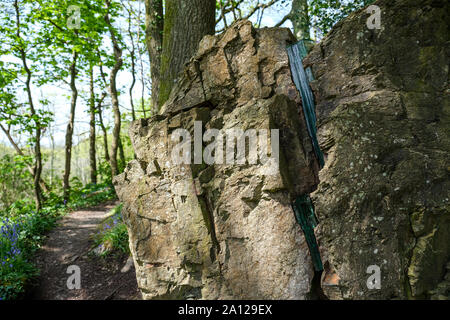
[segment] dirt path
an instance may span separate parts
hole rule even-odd
[[[38,253],[35,261],[41,272],[38,285],[30,298],[40,300],[102,300],[109,299],[130,300],[141,299],[137,287],[134,267],[130,260],[127,266],[131,266],[128,271],[122,270],[127,263],[127,256],[102,258],[89,254],[94,244],[92,237],[96,232],[97,227],[104,217],[117,203],[110,202],[100,206],[80,211],[73,212],[62,219],[57,227],[51,231],[45,244]],[[67,286],[67,279],[72,275],[67,273],[67,268],[72,265],[80,267],[81,281],[81,288],[69,290]]]

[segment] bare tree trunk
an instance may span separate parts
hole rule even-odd
[[[23,156],[25,156],[25,153],[20,148],[14,140],[10,132],[10,128],[6,129],[2,124],[0,124],[0,128],[5,134],[18,155]],[[41,176],[40,183],[41,190],[45,191],[46,192],[50,191],[47,185]],[[35,173],[35,168],[28,165],[27,166],[28,170],[34,179]]]
[[[165,0],[166,8],[164,22],[164,31],[162,55],[161,68],[161,75],[159,91],[159,105],[162,106],[169,96],[175,81],[178,75],[182,70],[185,64],[197,50],[200,41],[206,34],[214,34],[215,28],[215,16],[216,2],[213,0],[189,0],[191,1]]]
[[[40,211],[42,204],[42,195],[40,183],[41,181],[42,166],[41,141],[41,123],[38,115],[34,106],[33,100],[31,92],[31,71],[28,66],[27,62],[27,58],[25,49],[20,45],[19,49],[20,57],[22,61],[23,67],[27,75],[26,82],[26,88],[31,115],[33,117],[35,124],[35,144],[34,146],[35,162],[33,170],[33,176],[34,180],[33,182],[35,197],[36,211]],[[17,38],[21,39],[21,30],[20,13],[18,4],[18,0],[15,0],[14,4],[16,15],[16,25],[17,29],[16,32]]]
[[[123,171],[125,164],[125,157],[123,143],[121,138],[119,136],[119,155],[120,163],[119,167],[120,171]]]
[[[90,122],[89,147],[90,169],[90,182],[93,184],[97,184],[97,176],[96,155],[96,134],[95,117],[96,113],[95,102],[94,83],[93,72],[93,67],[91,66],[89,71],[90,73]]]
[[[131,85],[129,89],[130,102],[132,115],[132,119],[133,121],[136,120],[136,116],[134,103],[133,98],[133,89],[135,85],[136,81],[135,72],[135,54],[134,49],[133,47],[133,51],[130,53],[132,62],[132,81]]]
[[[51,143],[51,150],[50,169],[50,185],[53,185],[54,181],[54,169],[55,151],[55,144],[54,133],[52,127],[49,127],[49,135]]]
[[[133,122],[136,118],[135,108],[133,98],[133,89],[135,85],[136,81],[136,47],[135,45],[133,33],[131,28],[132,22],[132,8],[129,8],[125,7],[128,12],[128,35],[130,39],[131,43],[131,48],[127,50],[130,52],[131,63],[131,67],[132,81],[129,90],[130,102],[132,117]],[[139,29],[138,29],[140,32],[139,15],[138,17],[138,21]]]
[[[75,112],[78,93],[75,81],[77,73],[76,66],[78,55],[77,51],[73,51],[72,63],[70,67],[70,86],[72,94],[71,101],[71,106],[70,113],[69,122],[67,126],[65,140],[65,167],[63,179],[63,188],[64,200],[68,201],[70,192],[70,178],[71,166],[72,144],[72,140],[74,128],[75,116]]]
[[[103,133],[105,159],[108,163],[110,162],[108,138],[107,135],[107,130],[104,124],[103,119],[103,110],[102,112],[103,105],[102,107],[103,102],[107,95],[107,93],[102,91],[102,95],[97,105],[97,110],[99,118],[99,123]],[[101,78],[106,88],[108,86],[107,83],[105,74],[103,69],[103,65],[101,62],[99,66]],[[101,53],[100,52],[97,48],[97,52],[100,57]]]
[[[161,58],[163,42],[164,19],[163,16],[163,0],[145,0],[146,16],[145,24],[146,28],[146,42],[150,60],[152,85],[152,106],[156,113],[159,108],[158,106],[161,65]]]
[[[144,104],[145,90],[145,79],[144,75],[143,56],[142,52],[140,49],[139,43],[141,43],[141,29],[138,29],[137,40],[138,38],[138,46],[137,44],[138,49],[139,59],[140,73],[141,79],[140,79],[142,87],[141,90],[141,100],[140,98],[141,111],[143,114],[143,118],[146,118],[145,103]],[[147,35],[147,31],[149,28],[146,23],[146,31],[144,36],[145,38],[147,50],[149,47],[148,44],[147,44],[149,40]],[[139,9],[138,18],[138,25],[142,24],[141,23],[141,12]],[[150,58],[150,50],[148,50],[147,51],[149,55],[149,60]],[[150,108],[153,104],[153,101],[150,106]],[[162,29],[161,31],[161,38],[162,36]],[[152,67],[151,63],[150,65],[150,69]],[[157,93],[155,93],[155,98],[157,95]],[[160,19],[163,19],[162,15]],[[136,155],[133,156],[136,158]],[[160,58],[159,56],[159,60],[160,62]],[[152,92],[152,96],[153,98],[153,94]],[[154,102],[157,103],[157,101]],[[153,86],[152,89],[153,91]]]
[[[112,25],[109,16],[109,12],[104,16],[106,24],[107,23],[110,35],[112,41],[115,60],[115,64],[112,69],[110,75],[110,82],[109,86],[114,116],[113,141],[112,139],[110,161],[112,177],[113,177],[119,174],[119,170],[117,158],[117,154],[119,145],[120,133],[121,125],[121,121],[118,97],[116,85],[116,79],[118,71],[121,69],[123,63],[122,56],[122,51],[118,43],[113,26]],[[109,10],[111,4],[109,0],[106,0],[106,4]]]
[[[144,96],[145,98],[144,83],[144,79],[142,75],[141,82],[142,87],[141,94],[141,110],[143,114],[143,117],[146,118],[145,101]],[[141,72],[141,76],[142,74],[144,72]]]
[[[9,127],[7,130],[0,122],[0,127],[7,137],[13,147],[16,151],[18,155],[22,156],[26,155],[24,153],[16,143],[11,135]],[[33,168],[29,167],[30,171],[34,177],[34,173]]]
[[[108,143],[107,130],[104,124],[103,120],[102,109],[102,105],[103,101],[106,96],[106,93],[103,93],[102,97],[98,103],[97,108],[97,110],[99,118],[99,123],[103,133],[104,149],[105,156],[105,160],[108,162],[110,162],[109,151]]]

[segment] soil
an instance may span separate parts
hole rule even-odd
[[[117,206],[116,202],[112,201],[95,207],[73,212],[60,220],[58,226],[49,233],[45,244],[36,255],[35,262],[40,271],[40,275],[35,288],[30,296],[31,299],[42,300],[140,300],[141,296],[137,287],[134,265],[126,254],[114,254],[102,257],[92,253],[94,246],[93,236],[98,232],[98,226],[113,207]],[[67,273],[70,265],[75,265],[80,268],[81,282],[80,289],[69,289],[67,283],[73,272]],[[123,268],[128,263],[128,268]]]

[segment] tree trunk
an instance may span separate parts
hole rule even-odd
[[[160,80],[161,58],[163,38],[164,21],[163,14],[163,0],[145,0],[146,16],[145,22],[146,32],[146,42],[150,60],[152,87],[152,106],[156,113],[158,109],[158,100]]]
[[[95,103],[94,82],[93,73],[93,67],[91,66],[89,71],[90,73],[90,122],[89,147],[90,169],[90,182],[93,184],[97,184],[97,176],[96,155],[96,137],[95,116],[96,112]]]
[[[35,124],[35,144],[34,146],[35,162],[33,170],[33,182],[35,197],[36,211],[40,211],[42,204],[42,195],[40,183],[41,182],[42,164],[42,158],[40,142],[41,138],[41,123],[38,115],[34,106],[31,91],[31,71],[28,66],[27,62],[27,58],[25,49],[20,45],[19,49],[20,57],[22,61],[23,67],[26,73],[27,77],[25,82],[27,94],[31,115],[34,120]],[[14,4],[16,15],[16,25],[17,29],[16,32],[17,38],[21,39],[21,30],[20,13],[18,4],[18,0],[15,0]]]
[[[119,168],[121,172],[123,171],[126,161],[125,162],[125,157],[123,145],[122,139],[121,139],[119,135],[118,148],[119,146],[119,155],[120,163]]]
[[[9,128],[7,130],[1,123],[0,125],[0,129],[4,132],[6,136],[18,155],[23,156],[25,156],[25,154],[19,147],[11,135]],[[49,188],[41,176],[39,184],[40,183],[41,190],[45,191],[43,192],[48,192]],[[35,172],[35,168],[28,165],[27,164],[27,168],[34,180]]]
[[[113,137],[111,147],[110,162],[112,177],[113,177],[119,174],[119,169],[118,165],[117,156],[119,144],[121,124],[121,120],[118,97],[116,85],[116,79],[118,71],[121,69],[123,62],[122,55],[122,51],[118,43],[113,26],[112,25],[109,16],[109,12],[105,16],[105,21],[107,24],[112,42],[115,60],[115,63],[111,71],[110,76],[110,80],[109,87],[114,116],[114,120]],[[109,10],[111,4],[109,0],[106,0],[106,4]]]
[[[308,9],[308,5],[307,0],[293,0],[292,7],[289,17],[293,25],[295,37],[299,40],[310,40],[310,21]]]
[[[131,60],[131,66],[132,82],[129,89],[130,103],[132,115],[132,118],[133,122],[136,118],[136,116],[133,98],[133,89],[135,85],[136,81],[135,71],[136,67],[136,62],[135,64],[136,56],[135,54],[136,50],[133,35],[131,28],[132,14],[131,10],[132,9],[128,10],[129,15],[128,22],[128,34],[130,38],[131,44],[130,56]]]
[[[197,50],[199,42],[206,34],[214,34],[215,28],[215,0],[192,0],[188,1],[170,0],[165,0],[166,8],[164,22],[164,32],[162,53],[161,66],[161,74],[159,90],[159,106],[162,106],[169,96],[174,84],[175,79],[182,70],[185,64]]]
[[[97,110],[99,118],[99,123],[103,133],[104,147],[105,159],[108,163],[110,162],[108,138],[107,135],[107,131],[103,121],[103,117],[102,106],[103,102],[107,95],[107,93],[102,91],[102,95],[97,105]],[[101,62],[99,66],[101,78],[106,88],[107,87],[108,87],[105,74],[103,70],[103,65]],[[99,50],[97,48],[97,52],[98,56],[102,56]]]
[[[75,112],[78,93],[75,81],[77,73],[76,66],[78,55],[78,53],[74,51],[72,59],[72,63],[70,67],[70,86],[72,94],[71,101],[71,106],[70,113],[69,122],[67,126],[65,140],[65,169],[63,179],[63,194],[64,200],[68,201],[70,192],[70,184],[69,184],[71,168],[72,142],[73,132],[74,128],[75,116]]]
[[[135,85],[136,81],[135,72],[135,52],[133,48],[133,51],[130,52],[132,65],[132,71],[131,69],[132,77],[132,82],[129,89],[130,103],[132,115],[132,119],[133,121],[136,120],[136,116],[134,103],[133,98],[133,89]]]
[[[99,123],[103,133],[104,149],[105,156],[105,160],[108,162],[110,162],[109,152],[108,141],[107,131],[103,121],[102,109],[102,105],[103,101],[106,96],[106,95],[105,91],[102,96],[102,97],[98,103],[97,108],[98,113],[99,117]]]
[[[54,171],[55,153],[55,143],[54,132],[52,128],[52,127],[49,126],[49,135],[51,144],[51,148],[50,167],[50,185],[52,186],[54,182]]]

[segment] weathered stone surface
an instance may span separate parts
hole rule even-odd
[[[450,113],[448,80],[450,51],[448,38],[449,2],[444,0],[385,0],[374,3],[381,8],[381,30],[369,30],[366,26],[367,13],[359,10],[337,25],[325,39],[312,50],[304,65],[311,65],[316,79],[312,86],[316,96],[319,140],[327,158],[325,168],[320,171],[320,183],[313,197],[320,222],[318,238],[327,271],[323,278],[322,286],[326,294],[335,299],[365,299],[426,298],[432,296],[436,299],[448,297],[450,290],[445,266],[450,259],[450,178]],[[365,272],[370,265],[378,265],[381,269],[381,290],[369,290],[365,282],[370,275]]]
[[[312,192],[320,224],[316,231],[325,268],[321,281],[322,290],[330,299],[373,299],[418,298],[447,299],[450,291],[450,216],[449,195],[450,111],[448,77],[450,52],[448,38],[449,4],[443,0],[383,0],[375,3],[382,9],[381,30],[369,30],[365,24],[369,14],[363,11],[356,12],[335,26],[328,36],[314,48],[304,62],[312,68],[316,79],[311,85],[316,97],[319,142],[326,157],[326,165],[319,173],[301,110],[299,96],[292,82],[285,46],[295,40],[287,29],[253,29],[248,21],[239,23],[220,36],[208,36],[203,39],[160,114],[150,119],[136,121],[129,129],[137,157],[114,181],[118,195],[124,203],[124,218],[128,227],[138,283],[145,299],[180,298],[207,299],[306,299],[312,288],[313,269],[304,237],[294,218],[290,204],[297,195]],[[195,121],[202,121],[203,129],[280,129],[280,166],[274,168],[260,161],[255,164],[210,164],[174,165],[170,152],[178,142],[170,140],[175,129],[184,128],[193,134]],[[381,288],[369,290],[367,267],[374,265],[381,268]]]
[[[292,81],[285,46],[295,40],[288,29],[253,29],[250,22],[240,22],[218,37],[207,36],[200,42],[198,53],[187,65],[168,101],[162,108],[160,114],[150,119],[137,121],[131,126],[130,135],[137,157],[114,181],[119,197],[124,204],[124,218],[129,230],[130,245],[136,268],[138,284],[145,299],[182,298],[205,299],[305,299],[310,291],[313,272],[307,246],[300,228],[296,223],[291,207],[291,200],[300,194],[313,191],[318,183],[318,168],[299,106],[300,98]],[[261,160],[254,164],[195,164],[175,165],[171,158],[171,152],[178,141],[171,141],[171,134],[178,128],[185,128],[193,135],[195,121],[202,121],[204,129],[280,129],[280,165],[276,168]]]

